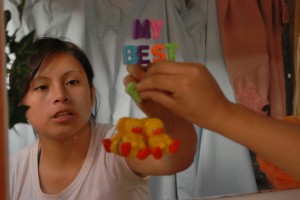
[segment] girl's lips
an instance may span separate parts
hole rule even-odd
[[[61,112],[57,112],[53,117],[53,120],[56,122],[66,122],[70,120],[74,117],[73,113],[66,111],[59,111]]]
[[[66,115],[72,115],[72,113],[67,111],[63,111],[56,113],[54,116],[54,118],[58,118]]]

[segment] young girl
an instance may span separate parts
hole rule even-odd
[[[192,163],[196,145],[196,135],[193,125],[151,101],[144,101],[138,106],[150,117],[158,117],[164,121],[167,133],[171,136],[180,140],[181,145],[177,153],[169,155],[164,155],[162,159],[155,159],[150,155],[144,160],[119,156],[105,151],[102,143],[103,139],[111,137],[115,131],[115,126],[96,123],[92,114],[92,109],[96,100],[95,89],[93,85],[93,69],[85,54],[76,46],[69,42],[51,38],[40,38],[33,43],[38,51],[29,59],[29,65],[32,70],[28,77],[28,81],[24,96],[21,103],[30,107],[25,116],[40,139],[11,158],[10,165],[10,199],[33,199],[41,200],[46,199],[129,199],[150,199],[148,184],[148,175],[169,175],[184,170]]]

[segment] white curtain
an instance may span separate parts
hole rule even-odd
[[[86,0],[27,0],[23,17],[22,28],[18,33],[19,37],[33,30],[36,31],[37,36],[65,37],[80,46],[87,54],[94,68],[95,74],[95,85],[100,103],[97,121],[103,123],[116,123],[122,116],[141,117],[145,116],[124,91],[123,78],[126,74],[126,68],[123,62],[122,46],[127,45],[166,43],[174,42],[180,46],[176,49],[176,61],[200,62],[205,64],[217,79],[226,95],[230,100],[235,101],[225,68],[220,40],[217,17],[216,0],[190,0],[187,6],[184,0]],[[199,142],[198,149],[193,165],[185,171],[172,176],[153,177],[151,181],[152,195],[154,200],[177,199],[185,199],[232,194],[251,193],[257,191],[249,154],[247,149],[215,133],[196,127],[198,134]],[[131,22],[136,19],[162,19],[164,24],[161,30],[161,37],[157,40],[131,40]],[[34,140],[33,134],[29,126],[23,125],[18,125],[19,137],[11,129],[10,133],[10,154],[15,153]],[[10,28],[15,29],[19,25],[18,17],[14,17]],[[15,9],[11,0],[5,0],[6,8]]]

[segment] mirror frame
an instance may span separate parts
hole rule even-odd
[[[7,123],[7,101],[5,85],[5,73],[6,75],[5,61],[4,42],[5,44],[4,31],[4,12],[0,12],[0,50],[1,48],[0,59],[1,64],[0,73],[0,79],[1,83],[0,90],[0,129],[1,127],[0,134],[0,189],[1,187],[0,194],[0,199],[4,199],[2,200],[8,199],[8,181],[7,174],[8,170],[7,163],[7,132],[8,128]],[[0,9],[3,10],[3,1],[1,1],[0,4]]]

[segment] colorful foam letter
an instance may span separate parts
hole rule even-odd
[[[178,46],[178,44],[176,43],[167,43],[166,45],[165,43],[165,48],[169,49],[168,50],[168,60],[175,61],[175,50]]]
[[[136,84],[135,82],[131,82],[127,85],[126,90],[126,92],[130,95],[135,102],[140,103],[142,100],[138,93],[136,89]]]
[[[138,50],[136,46],[132,45],[127,45],[123,47],[123,60],[124,64],[136,64],[138,61],[137,50]]]
[[[132,38],[135,39],[149,39],[150,37],[150,23],[148,19],[144,20],[143,24],[139,19],[137,19],[133,21],[132,28]]]
[[[154,44],[151,49],[151,52],[153,56],[153,62],[156,62],[160,60],[166,60],[166,55],[164,51],[163,53],[164,47],[164,45],[162,44]]]
[[[162,27],[163,23],[163,20],[150,20],[150,24],[152,29],[153,36],[151,37],[155,40],[159,39],[160,35],[160,31]]]
[[[141,64],[149,64],[150,62],[150,60],[144,59],[143,58],[143,57],[147,57],[149,55],[147,51],[148,50],[149,50],[149,46],[147,45],[142,45],[138,46],[138,54],[137,52],[138,56],[138,63]],[[144,51],[145,49],[146,51]]]

